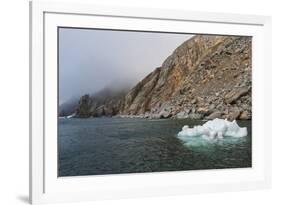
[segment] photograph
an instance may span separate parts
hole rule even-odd
[[[58,38],[57,49],[58,55],[57,64],[58,84],[57,109],[58,177],[118,174],[128,174],[223,169],[252,168],[252,36],[247,36],[193,33],[183,33],[156,31],[126,30],[119,30],[95,28],[63,27],[57,27]]]

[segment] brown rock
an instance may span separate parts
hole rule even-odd
[[[244,95],[248,93],[249,89],[248,87],[240,87],[242,88],[238,88],[233,90],[226,95],[225,96],[225,102],[229,104],[233,103],[234,102]]]
[[[216,111],[214,112],[205,118],[208,120],[211,120],[217,118],[221,118],[222,114],[220,111]]]
[[[227,119],[232,121],[233,120],[238,119],[238,118],[240,115],[241,111],[237,110],[232,112],[231,112],[227,115]]]
[[[171,111],[172,110],[162,110],[159,114],[159,118],[168,118],[172,116]]]
[[[242,120],[247,120],[251,119],[251,117],[248,111],[244,111],[240,114],[239,119]]]
[[[191,101],[191,104],[195,104],[197,101],[198,100],[194,99]]]
[[[190,113],[188,116],[189,119],[202,119],[203,117],[203,115],[198,113]]]
[[[210,110],[206,107],[201,107],[197,109],[197,112],[200,114],[206,115],[210,113]]]
[[[188,112],[184,111],[180,111],[182,112],[177,113],[176,118],[179,119],[184,119],[188,118]]]

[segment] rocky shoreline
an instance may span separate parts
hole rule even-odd
[[[217,118],[232,120],[236,119],[241,120],[249,120],[252,118],[251,105],[251,49],[252,37],[227,36],[197,35],[182,44],[164,61],[162,65],[149,74],[131,89],[125,92],[112,94],[105,96],[101,99],[96,96],[85,95],[80,98],[78,106],[75,112],[75,117],[83,118],[108,116],[111,117],[118,117],[160,119],[164,118],[185,119],[199,119],[209,120]]]

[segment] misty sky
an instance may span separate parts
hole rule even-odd
[[[106,87],[112,87],[116,88],[120,86],[134,85],[157,67],[161,66],[163,62],[179,45],[192,36],[187,34],[175,34],[159,33],[137,32],[102,30],[86,29],[81,29],[59,28],[59,104],[71,99],[71,98],[78,97],[87,93],[92,94]]]

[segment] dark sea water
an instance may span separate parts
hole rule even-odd
[[[69,119],[59,119],[58,151],[59,155],[58,158],[59,176],[101,175],[106,174],[133,173],[190,170],[232,168],[251,167],[251,121],[238,121],[239,125],[248,129],[248,136],[243,138],[225,138],[221,140],[214,140],[210,141],[199,138],[187,144],[177,138],[177,134],[185,124],[191,126],[205,123],[203,121],[193,120],[180,120],[162,119],[158,120],[138,119],[100,118],[79,119],[75,118]]]

